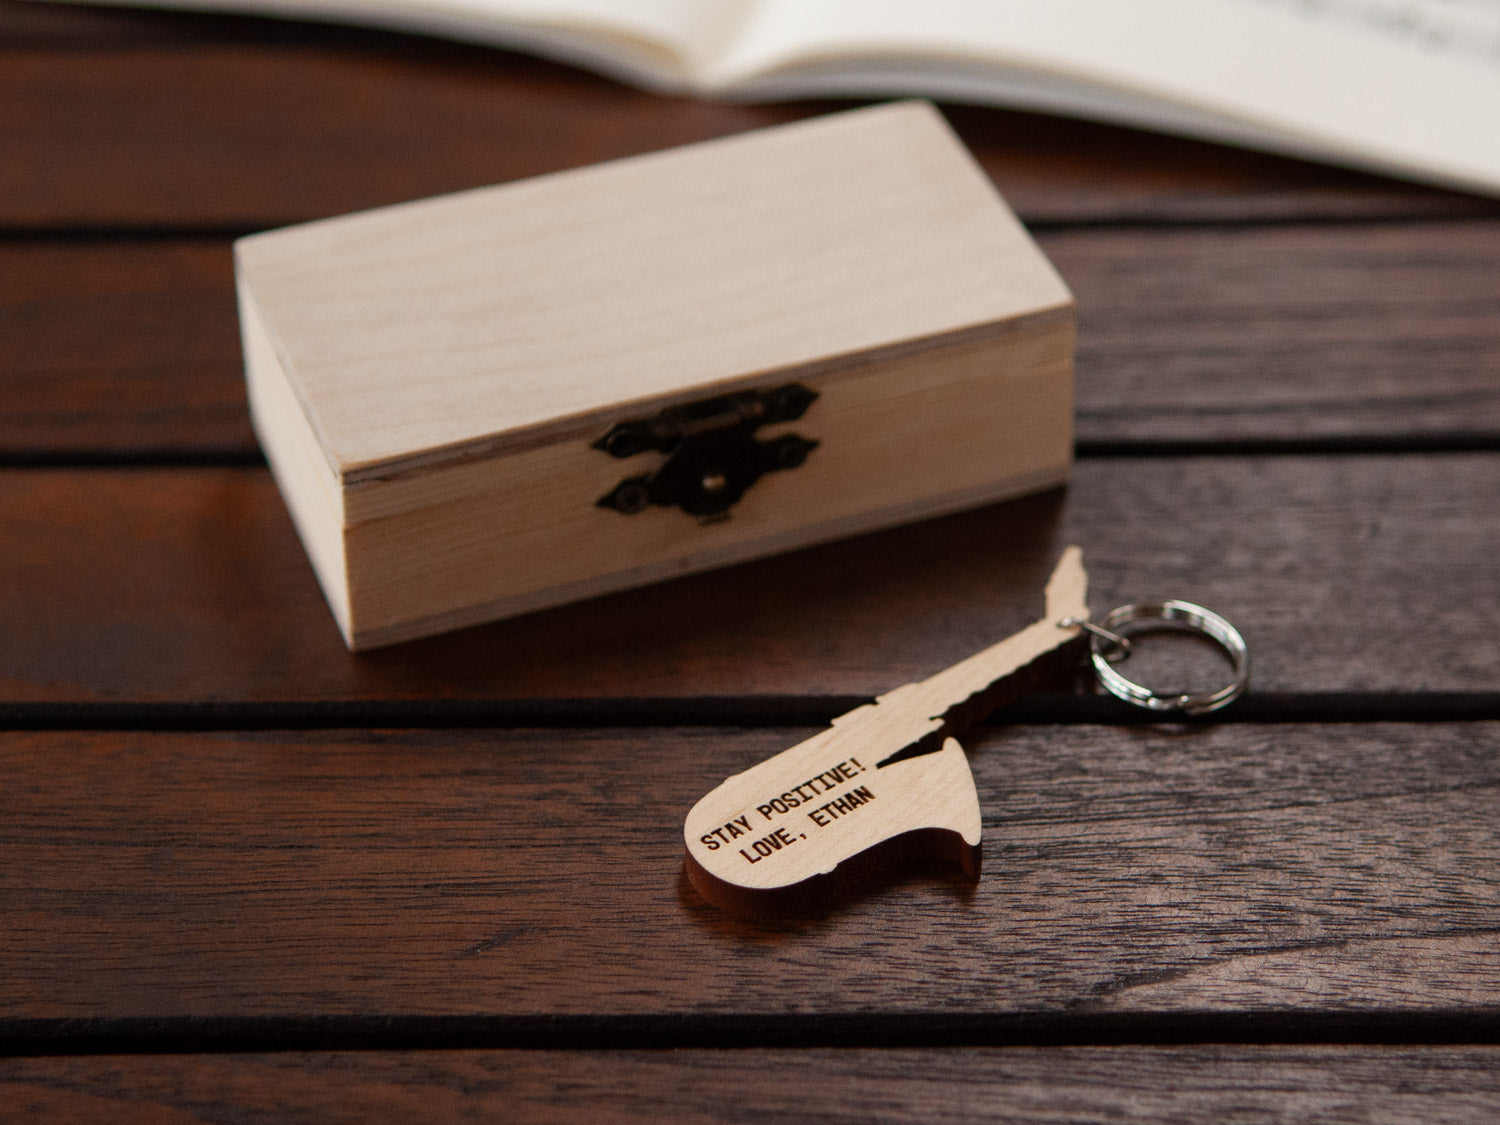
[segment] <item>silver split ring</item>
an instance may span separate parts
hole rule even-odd
[[[1089,627],[1092,664],[1102,685],[1119,698],[1152,711],[1199,715],[1224,707],[1243,693],[1249,681],[1249,653],[1243,637],[1226,619],[1196,604],[1178,600],[1159,602],[1133,603],[1113,609],[1098,626]],[[1216,642],[1230,659],[1233,675],[1232,682],[1212,692],[1162,694],[1134,682],[1119,673],[1111,659],[1119,660],[1128,654],[1129,647],[1119,629],[1137,621],[1158,621],[1157,627],[1201,633]]]

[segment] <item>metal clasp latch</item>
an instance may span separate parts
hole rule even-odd
[[[706,522],[727,517],[728,511],[764,473],[799,467],[819,442],[789,433],[762,442],[752,435],[761,426],[800,418],[818,394],[798,384],[792,383],[771,390],[739,392],[664,410],[650,418],[617,423],[592,446],[620,459],[650,450],[670,454],[653,472],[626,478],[596,503],[630,515],[654,505],[676,506]]]

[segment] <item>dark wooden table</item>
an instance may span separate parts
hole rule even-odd
[[[383,34],[242,20],[35,6],[0,2],[0,795],[0,1117],[127,1120],[450,1118],[704,1120],[1493,1120],[1500,1112],[1500,561],[1500,204],[1313,165],[1043,116],[951,107],[950,118],[1074,287],[1081,310],[1076,477],[1066,490],[366,656],[345,653],[251,435],[242,393],[228,245],[241,232],[645,151],[823,111],[830,105],[732,106],[655,96],[523,56]],[[1066,542],[1086,547],[1097,609],[1156,594],[1201,600],[1241,624],[1256,655],[1254,690],[1219,725],[1150,726],[1098,696],[1052,692],[1000,712],[968,739],[985,815],[986,877],[972,894],[931,872],[910,872],[812,922],[746,926],[707,908],[681,879],[680,820],[699,793],[876,692],[936,670],[1030,621],[1045,571]]]

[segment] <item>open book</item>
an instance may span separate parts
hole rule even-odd
[[[1225,141],[1500,195],[1500,0],[123,0],[381,25],[499,44],[562,58],[650,87],[743,100],[769,100],[822,95],[915,95],[1064,113]]]

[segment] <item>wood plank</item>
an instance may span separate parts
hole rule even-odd
[[[1193,231],[1061,231],[1043,235],[1040,242],[1075,292],[1079,313],[1077,437],[1082,441],[1399,441],[1421,435],[1433,439],[1500,439],[1500,392],[1494,376],[1500,356],[1500,223],[1439,223],[1269,230],[1208,229]]]
[[[1242,628],[1253,653],[1252,697],[1274,692],[1493,692],[1500,642],[1492,626],[1495,542],[1500,541],[1500,455],[1454,455],[1091,460],[1080,462],[1068,489],[373,653],[350,656],[344,649],[277,493],[264,470],[11,470],[0,476],[0,599],[0,697],[11,703],[310,701],[872,695],[947,667],[1035,620],[1045,580],[1065,544],[1083,546],[1096,613],[1131,600],[1176,595],[1212,607]]]
[[[0,0],[0,50],[11,50],[25,46],[118,46],[123,42],[160,40],[163,36],[182,35],[186,29],[180,22],[153,18],[151,14],[131,10],[73,4],[33,3],[22,0]]]
[[[214,734],[18,732],[0,744],[8,807],[0,845],[0,1030],[14,1051],[112,1027],[200,1044],[261,1018],[263,1041],[295,1046],[276,1020],[326,1020],[316,1033],[336,1047],[342,1025],[402,1030],[385,1018],[446,1017],[488,1036],[568,1033],[567,1018],[701,1017],[721,1039],[818,1035],[807,1012],[846,1035],[1046,1035],[1053,1027],[1129,1030],[1131,1018],[1173,1022],[1232,1015],[1242,1036],[1268,1035],[1291,1021],[1364,1015],[1392,1034],[1438,1019],[1454,1030],[1500,1009],[1500,839],[1492,829],[1500,809],[1500,723],[1156,727],[1024,726],[978,731],[967,744],[983,811],[984,877],[974,886],[942,869],[906,871],[816,920],[739,922],[701,901],[683,876],[682,816],[713,782],[796,741],[807,732],[702,730],[237,732]]]
[[[141,457],[182,455],[253,457],[258,452],[245,399],[230,250],[226,240],[107,243],[18,242],[0,247],[0,447],[14,454]]]
[[[201,22],[183,33],[182,17],[132,13],[137,28],[159,19],[163,43],[124,34],[105,43],[77,42],[81,29],[62,30],[58,47],[37,41],[36,16],[23,7],[32,30],[6,52],[0,71],[0,147],[11,156],[0,168],[0,227],[191,226],[262,228],[532,175],[784,121],[837,107],[831,102],[746,106],[649,94],[573,69],[503,52],[414,38],[271,24],[261,39],[244,34],[245,20],[228,21],[220,41],[204,41]],[[978,159],[1025,218],[1034,222],[1289,219],[1491,215],[1498,203],[1313,164],[1108,126],[981,108],[957,108],[951,116]]]
[[[1076,294],[1081,317],[1077,368],[1077,436],[1082,442],[1395,441],[1500,440],[1500,310],[1491,296],[1500,289],[1500,223],[1179,230],[1088,230],[1043,232],[1040,241]],[[0,248],[0,452],[23,456],[204,454],[247,458],[256,455],[244,395],[228,246],[213,239],[130,243],[17,241]]]
[[[1500,1110],[1500,1051],[1492,1047],[1296,1047],[1206,1046],[1174,1048],[1012,1048],[1008,1049],[607,1052],[456,1051],[13,1059],[0,1062],[0,1108],[51,1121],[159,1121],[172,1118],[336,1122],[382,1119],[642,1122],[859,1120],[866,1122],[1010,1122],[1317,1121],[1333,1123],[1491,1122]]]
[[[528,176],[806,116],[807,108],[734,106],[652,96],[581,72],[500,53],[417,41],[413,49],[370,50],[314,40],[306,46],[242,43],[158,47],[126,46],[103,52],[15,49],[6,53],[0,77],[0,144],[14,156],[0,168],[0,225],[20,227],[137,226],[262,228]]]

